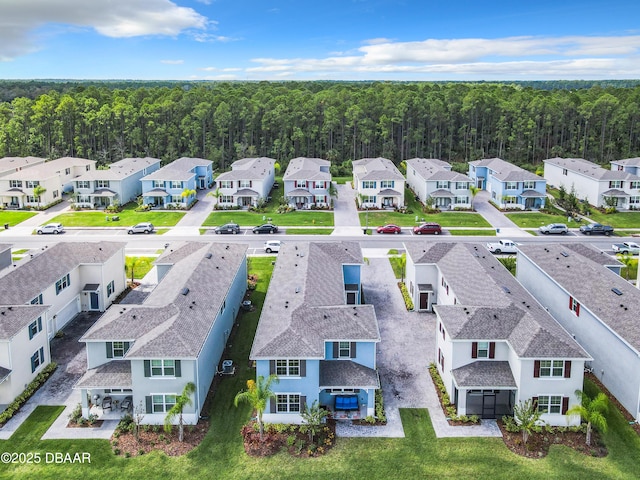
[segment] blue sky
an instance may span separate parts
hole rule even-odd
[[[449,0],[320,0],[0,0],[0,78],[198,80],[483,80],[621,79],[640,78],[640,3],[636,0],[621,1],[565,0],[487,0],[483,1]]]

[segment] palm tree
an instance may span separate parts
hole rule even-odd
[[[235,397],[234,404],[237,408],[239,402],[245,402],[250,404],[252,408],[256,410],[257,414],[257,420],[260,432],[260,437],[262,440],[264,429],[262,419],[262,415],[267,405],[268,400],[275,397],[275,393],[271,390],[271,384],[280,382],[278,378],[275,374],[271,374],[266,380],[263,376],[258,376],[257,382],[251,379],[247,381],[247,390],[241,391]]]
[[[196,390],[196,385],[192,382],[188,382],[180,395],[176,397],[176,402],[172,408],[167,413],[164,424],[164,429],[167,433],[171,433],[172,427],[172,423],[175,417],[178,417],[179,431],[179,441],[182,442],[184,437],[183,412],[184,408],[192,404],[191,396]]]
[[[589,398],[587,394],[577,389],[575,395],[581,400],[581,404],[572,406],[566,413],[568,416],[575,415],[579,415],[583,421],[587,422],[586,443],[589,447],[591,443],[592,426],[603,432],[607,432],[607,421],[604,414],[608,412],[608,399],[606,395],[600,391],[594,399]]]
[[[41,195],[43,195],[47,190],[42,185],[38,184],[33,189],[33,193],[38,199],[38,207],[40,208],[41,199]]]
[[[217,190],[207,193],[207,196],[211,196],[215,198],[216,200],[216,205],[219,201],[219,199],[222,194],[219,187],[215,189]]]
[[[478,194],[481,189],[475,185],[470,185],[469,189],[471,196],[471,207],[472,211],[474,209],[473,205],[475,196]]]
[[[522,433],[523,439],[523,443],[526,444],[530,435],[541,416],[541,413],[530,398],[523,403],[520,401],[518,405],[514,405],[514,418]]]
[[[397,258],[398,264],[400,268],[401,272],[401,279],[402,283],[404,283],[404,279],[406,268],[406,253],[404,253],[398,257]]]
[[[635,261],[632,256],[628,255],[618,254],[616,256],[619,261],[624,264],[625,268],[626,279],[628,282],[631,268],[635,262]]]
[[[196,190],[185,188],[181,193],[181,197],[184,198],[188,198],[197,194]]]
[[[131,273],[131,282],[133,285],[134,281],[134,271],[135,269],[141,261],[141,257],[134,257],[128,256],[126,257],[125,258],[125,269],[130,271]]]
[[[312,444],[316,434],[320,432],[320,428],[323,420],[328,414],[327,410],[320,408],[317,401],[314,401],[311,406],[307,405],[301,413],[301,417],[305,424],[303,425],[304,429],[309,432],[309,440]]]

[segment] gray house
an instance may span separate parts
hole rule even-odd
[[[640,420],[640,330],[638,326],[638,306],[640,302],[640,291],[608,267],[614,261],[607,255],[587,245],[558,244],[536,245],[520,246],[517,268],[517,277],[522,283],[593,358],[591,365],[593,372],[636,420]]]
[[[143,410],[145,423],[161,424],[188,382],[192,382],[197,386],[192,405],[185,410],[184,421],[189,424],[197,423],[198,419],[245,293],[247,284],[246,245],[191,242],[170,247],[155,261],[160,282],[141,304],[115,306],[94,324],[81,339],[87,346],[87,371],[73,388],[81,390],[80,399],[85,416],[92,413],[102,416],[114,413],[119,417],[122,412],[134,408]],[[114,406],[128,397],[131,403],[119,408]],[[105,399],[111,400],[111,411],[107,413]]]

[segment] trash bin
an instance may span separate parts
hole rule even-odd
[[[500,228],[496,228],[496,233],[499,234],[500,232]]]
[[[4,225],[4,229],[7,230],[9,229],[9,223],[5,223]]]

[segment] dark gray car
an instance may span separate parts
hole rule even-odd
[[[222,225],[215,228],[215,234],[236,234],[240,233],[240,228],[238,224],[234,223],[228,223],[223,225]]]

